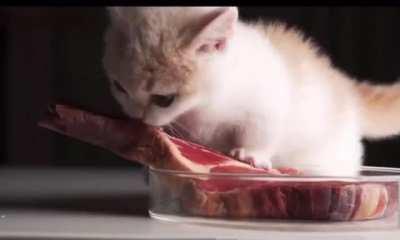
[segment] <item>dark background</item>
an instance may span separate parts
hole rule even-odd
[[[49,102],[60,101],[84,106],[90,110],[121,114],[117,105],[108,91],[101,63],[103,48],[103,33],[108,20],[104,8],[100,7],[85,8],[81,7],[47,8],[37,7],[16,7],[12,8],[0,8],[0,74],[3,86],[1,119],[3,128],[3,149],[4,156],[0,161],[1,165],[69,166],[76,165],[99,166],[122,166],[135,164],[120,159],[105,151],[49,132],[36,126],[36,122],[40,117]],[[379,7],[244,7],[240,9],[243,19],[254,19],[261,17],[271,20],[282,20],[300,28],[309,36],[313,37],[331,57],[335,65],[358,79],[368,79],[373,82],[393,82],[400,74],[400,33],[399,29],[400,19],[400,8]],[[370,165],[396,167],[400,167],[400,138],[366,143],[366,163]]]

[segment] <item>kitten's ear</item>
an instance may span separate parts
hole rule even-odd
[[[121,16],[121,12],[120,7],[106,7],[106,9],[110,15],[110,17],[114,19],[116,18],[120,18]]]
[[[125,30],[129,28],[129,21],[126,16],[126,11],[124,11],[123,7],[106,7],[106,9],[109,15],[111,23],[116,27],[120,29],[121,30]]]
[[[233,34],[235,29],[238,18],[238,11],[237,7],[225,7],[211,13],[203,19],[194,36],[191,40],[189,46],[190,51],[194,51],[197,53],[208,53],[218,51],[223,51],[229,39]]]
[[[114,23],[120,24],[126,22],[126,21],[123,16],[123,11],[122,7],[106,7],[107,12],[108,11],[111,21]]]

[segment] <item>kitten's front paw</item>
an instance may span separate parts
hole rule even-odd
[[[234,158],[240,161],[245,162],[250,164],[254,167],[260,168],[271,169],[272,167],[272,163],[270,159],[270,158],[265,152],[257,151],[247,150],[244,148],[235,148],[230,151],[230,155]]]

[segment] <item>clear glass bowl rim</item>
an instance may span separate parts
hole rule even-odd
[[[166,175],[184,177],[209,178],[230,179],[234,178],[236,179],[257,180],[280,181],[345,181],[343,180],[350,181],[400,181],[400,168],[387,167],[367,166],[362,166],[361,171],[367,171],[372,173],[376,173],[378,175],[370,175],[348,176],[272,176],[267,174],[259,173],[204,173],[178,170],[160,169],[149,166],[150,172],[159,175]]]

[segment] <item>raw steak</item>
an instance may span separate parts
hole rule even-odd
[[[325,220],[341,221],[375,219],[394,214],[398,207],[398,182],[360,182],[353,180],[306,180],[294,177],[302,174],[294,169],[276,169],[268,170],[256,168],[204,147],[169,135],[158,128],[145,125],[139,121],[133,120],[116,119],[98,115],[64,105],[54,105],[48,112],[46,116],[38,125],[57,132],[109,150],[123,158],[141,163],[154,169],[154,180],[161,186],[165,184],[164,189],[168,189],[167,198],[179,203],[175,210],[176,214],[183,213],[193,216],[202,216],[224,218],[260,218]],[[181,177],[165,170],[184,171],[188,173],[196,173]],[[238,173],[243,174],[249,178],[239,178]]]

